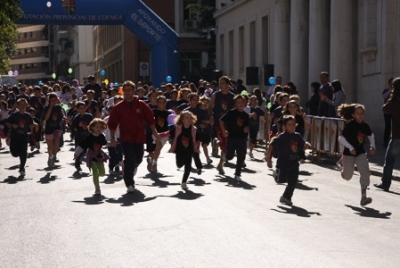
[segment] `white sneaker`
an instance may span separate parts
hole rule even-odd
[[[254,156],[252,152],[250,152],[249,155],[250,158],[254,158]]]
[[[235,175],[235,180],[239,182],[242,181],[241,177],[237,175]]]
[[[148,157],[147,160],[147,169],[150,173],[151,172],[152,164],[152,159]]]
[[[128,194],[129,193],[133,193],[135,189],[132,185],[129,185],[127,189]]]
[[[151,168],[151,172],[156,173],[157,173],[157,163],[152,163]]]
[[[186,183],[184,181],[181,185],[181,188],[184,190],[188,190],[188,187]]]
[[[25,176],[26,173],[25,170],[21,169],[20,171],[19,169],[19,173],[21,176]]]
[[[95,195],[101,195],[101,190],[96,190],[95,193]]]

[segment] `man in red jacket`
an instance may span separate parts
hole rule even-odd
[[[130,193],[134,192],[134,176],[138,167],[142,161],[144,152],[144,143],[146,142],[145,125],[149,126],[154,136],[159,140],[159,136],[155,128],[155,121],[154,114],[150,107],[144,102],[134,95],[135,89],[135,84],[131,81],[125,81],[122,86],[124,95],[124,100],[118,103],[111,111],[108,123],[111,136],[111,146],[116,146],[118,142],[115,138],[115,131],[119,125],[120,135],[119,142],[122,147],[124,155],[123,177],[127,188],[127,192]]]

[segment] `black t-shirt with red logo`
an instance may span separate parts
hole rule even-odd
[[[156,124],[155,126],[158,133],[161,133],[169,130],[168,123],[167,118],[168,120],[168,116],[172,113],[166,110],[163,110],[163,111],[156,109],[153,110],[156,122]]]
[[[23,135],[28,136],[28,134],[30,130],[29,126],[34,123],[32,116],[28,113],[13,112],[5,121],[11,124],[15,124],[19,126],[16,128],[10,127],[11,130],[10,137]]]
[[[298,160],[299,162],[299,152],[304,150],[304,146],[305,142],[303,138],[299,133],[295,132],[293,133],[283,132],[276,137],[272,140],[271,144],[276,151],[277,149],[278,155],[277,164],[277,168],[285,167],[286,166],[299,165]]]
[[[236,109],[231,109],[220,118],[224,123],[225,129],[229,132],[228,137],[245,138],[249,135],[248,134],[244,132],[244,128],[249,126],[249,115],[245,112],[243,111],[241,112]]]
[[[365,137],[367,136],[371,136],[372,132],[368,124],[364,122],[360,123],[358,123],[354,120],[353,120],[347,124],[343,130],[342,134],[341,135],[353,146],[356,151],[356,155],[359,155],[365,153],[365,149],[364,147],[365,141]],[[351,155],[349,149],[345,148],[343,152],[343,155]]]
[[[45,134],[52,134],[57,130],[62,130],[62,122],[64,115],[63,111],[62,110],[63,108],[59,105],[57,105],[52,108],[52,110],[50,116],[46,122],[45,127]],[[45,116],[47,112],[50,107],[48,106],[46,106],[43,113],[43,117]]]

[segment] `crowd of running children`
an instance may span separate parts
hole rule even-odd
[[[241,169],[246,167],[245,161],[246,155],[253,159],[253,150],[257,143],[257,135],[260,129],[260,117],[265,116],[270,123],[270,132],[266,134],[269,144],[265,159],[269,168],[273,167],[272,162],[273,156],[277,157],[275,175],[275,181],[288,184],[280,200],[281,204],[292,205],[292,196],[298,180],[299,170],[299,163],[304,162],[305,156],[304,150],[310,147],[304,136],[310,126],[293,84],[273,86],[273,90],[265,98],[261,90],[256,87],[250,95],[239,80],[237,84],[224,75],[216,82],[199,81],[198,87],[192,83],[184,83],[180,85],[164,84],[158,89],[138,83],[135,88],[135,94],[153,110],[156,134],[147,126],[146,133],[147,170],[154,173],[158,171],[157,165],[161,150],[168,140],[172,143],[169,152],[175,153],[177,168],[185,167],[181,185],[182,189],[186,190],[193,157],[198,174],[202,174],[202,164],[200,160],[200,148],[203,152],[208,165],[213,162],[208,149],[212,144],[212,156],[217,156],[219,147],[221,151],[219,161],[216,168],[220,175],[224,175],[224,163],[236,156],[235,181],[241,181]],[[0,148],[1,139],[5,139],[12,155],[20,159],[19,174],[24,177],[29,144],[31,150],[40,149],[40,141],[44,140],[47,145],[48,160],[47,164],[51,169],[57,160],[57,154],[63,144],[63,133],[68,130],[75,143],[74,157],[76,172],[82,171],[81,163],[84,158],[87,166],[92,172],[95,194],[100,194],[99,177],[106,175],[104,164],[108,161],[109,175],[124,169],[123,150],[120,144],[111,141],[119,139],[118,129],[111,134],[107,126],[109,115],[117,104],[124,100],[123,94],[124,88],[110,88],[103,84],[95,84],[94,77],[90,75],[88,84],[82,88],[75,79],[71,85],[63,82],[31,87],[21,85],[12,87],[3,86],[0,92]],[[343,104],[338,107],[338,115],[348,121],[338,140],[345,148],[342,159],[342,177],[347,180],[351,179],[356,165],[360,173],[361,195],[361,205],[367,205],[373,201],[366,194],[370,173],[364,146],[364,139],[368,136],[371,154],[375,154],[375,143],[373,134],[368,124],[364,122],[365,107],[360,104]],[[327,100],[323,93],[318,101],[323,103],[335,101],[335,96]],[[106,154],[102,148],[107,148]]]

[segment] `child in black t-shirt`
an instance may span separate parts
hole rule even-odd
[[[175,122],[175,128],[171,130],[171,136],[173,137],[173,141],[169,152],[175,153],[176,157],[176,164],[178,168],[184,167],[184,172],[181,186],[183,190],[188,190],[187,183],[186,183],[189,177],[191,169],[192,157],[194,158],[198,173],[201,173],[202,166],[199,157],[199,152],[200,140],[197,131],[196,127],[194,125],[197,119],[190,111],[186,111],[184,110],[176,117]]]
[[[160,153],[163,147],[168,140],[169,136],[169,128],[167,119],[171,112],[166,110],[166,103],[167,101],[164,95],[157,96],[157,108],[153,110],[156,122],[155,126],[158,133],[160,134],[161,140],[156,141],[153,135],[152,137],[154,146],[152,146],[153,152],[148,151],[151,156],[151,166],[150,171],[156,174],[157,170],[157,161],[160,155]]]
[[[258,101],[257,96],[253,95],[249,97],[250,104],[247,108],[246,106],[247,111],[249,114],[249,141],[250,139],[249,148],[249,156],[250,158],[254,158],[253,153],[252,153],[255,146],[257,142],[257,136],[260,126],[260,122],[259,117],[264,116],[264,112],[258,105]]]
[[[246,106],[246,98],[242,95],[236,95],[234,98],[234,104],[235,108],[230,110],[221,117],[219,121],[222,133],[227,140],[227,144],[225,160],[232,160],[236,151],[237,160],[235,170],[235,180],[241,181],[241,169],[245,160],[247,148],[247,138],[249,130],[249,115],[243,110]]]
[[[280,199],[281,203],[291,206],[293,204],[291,200],[294,191],[298,181],[299,169],[299,152],[310,147],[309,143],[304,141],[303,137],[299,133],[295,132],[296,126],[296,121],[293,115],[285,115],[282,121],[284,128],[284,132],[283,132],[273,139],[268,148],[268,152],[265,158],[269,168],[272,168],[272,159],[271,161],[272,154],[275,149],[278,151],[278,157],[276,166],[277,168],[277,177],[276,181],[280,183],[287,182],[287,186],[283,194]]]
[[[86,161],[88,168],[92,170],[93,178],[93,182],[95,186],[95,195],[99,195],[101,194],[99,182],[99,177],[105,175],[105,169],[104,164],[109,158],[107,154],[101,149],[103,145],[107,145],[107,141],[103,132],[107,127],[107,123],[103,120],[98,118],[94,118],[90,123],[88,127],[90,134],[85,137],[78,145],[75,150],[74,159],[75,161],[83,152],[87,150],[86,157]]]
[[[365,136],[368,137],[370,144],[370,154],[375,155],[375,141],[374,136],[368,124],[363,121],[365,112],[365,107],[361,104],[346,104],[339,106],[338,111],[340,116],[347,120],[351,118],[353,119],[346,125],[338,139],[338,140],[345,148],[343,152],[342,163],[342,170],[341,175],[343,179],[350,180],[353,176],[355,165],[360,173],[361,197],[360,205],[364,206],[372,202],[372,199],[366,195],[366,190],[370,183],[370,171],[367,156],[364,148]]]
[[[20,98],[17,102],[17,110],[9,116],[6,120],[6,124],[10,130],[10,151],[13,157],[19,157],[20,163],[19,172],[21,176],[25,176],[25,166],[27,158],[27,154],[29,134],[33,132],[33,130],[38,131],[38,126],[33,120],[32,116],[25,111],[28,105],[28,101],[24,98]]]
[[[77,148],[83,139],[90,134],[89,131],[88,127],[91,122],[94,118],[92,114],[87,112],[86,111],[86,106],[84,102],[77,102],[75,107],[78,113],[73,119],[72,121],[71,128],[71,133],[74,138],[75,142],[75,148]],[[83,152],[80,156],[75,159],[75,167],[78,173],[82,170],[80,166],[83,156]]]

